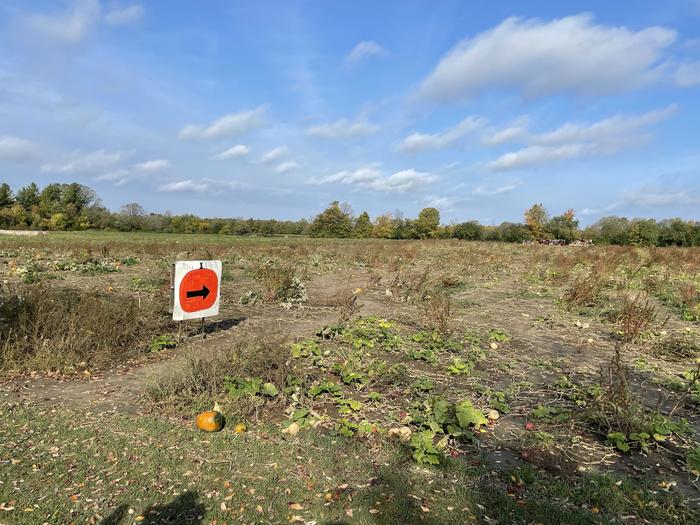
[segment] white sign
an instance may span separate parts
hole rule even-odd
[[[174,266],[173,283],[173,320],[179,321],[190,319],[199,319],[218,315],[219,311],[222,265],[221,261],[177,261]]]

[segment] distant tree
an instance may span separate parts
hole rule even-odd
[[[367,212],[362,212],[356,220],[354,226],[353,232],[353,236],[357,238],[368,238],[372,236],[373,225]]]
[[[453,231],[453,237],[464,240],[481,240],[483,236],[483,227],[476,221],[470,221],[455,225]]]
[[[98,204],[94,204],[88,208],[84,212],[88,223],[91,228],[102,229],[113,229],[119,227],[119,219],[118,214],[112,214],[105,206]]]
[[[52,215],[51,216],[48,222],[49,228],[53,230],[64,230],[68,227],[68,223],[66,218],[64,214],[59,212]]]
[[[387,239],[391,238],[393,234],[394,230],[394,219],[391,214],[384,214],[377,217],[374,224],[373,231],[373,237]]]
[[[525,211],[524,218],[525,223],[533,238],[543,238],[545,235],[545,227],[549,218],[548,212],[541,203],[532,206],[532,207]]]
[[[530,230],[524,225],[520,223],[504,222],[498,226],[498,239],[507,242],[512,242],[521,243],[525,240],[528,240],[533,238]]]
[[[28,185],[23,187],[18,191],[16,196],[16,200],[25,210],[29,211],[33,209],[34,207],[39,205],[39,189],[37,185],[33,182]]]
[[[6,183],[2,183],[0,186],[0,208],[4,208],[9,207],[15,202],[15,198],[11,190],[10,186]]]
[[[623,217],[610,216],[602,218],[586,230],[586,235],[590,237],[597,243],[623,245],[629,244],[629,233],[630,221]]]
[[[96,193],[89,187],[76,183],[72,183],[63,186],[61,193],[61,203],[65,208],[72,207],[79,213],[83,211],[83,209],[94,203],[98,200]]]
[[[653,246],[657,245],[659,241],[660,227],[654,219],[634,219],[629,225],[627,237],[629,244],[636,246]]]
[[[692,241],[693,233],[692,227],[689,223],[678,218],[662,221],[659,236],[660,245],[665,246],[690,246]]]
[[[337,200],[333,202],[325,210],[316,216],[311,226],[311,235],[314,237],[337,237],[341,238],[350,237],[352,232],[352,223],[350,215],[342,210]]]
[[[440,225],[440,215],[438,209],[431,207],[422,209],[413,225],[413,229],[417,237],[421,239],[432,238],[436,236]]]
[[[438,227],[436,234],[435,232],[435,237],[439,239],[448,239],[454,237],[454,225],[442,225]]]
[[[548,221],[545,230],[550,236],[556,239],[561,239],[571,243],[579,237],[579,229],[578,231],[579,222],[575,217],[574,211],[570,209],[563,214],[555,217]]]
[[[46,186],[42,189],[39,198],[39,204],[42,215],[46,216],[50,216],[53,212],[57,212],[60,205],[62,190],[62,185],[53,183]]]
[[[119,229],[125,231],[136,231],[142,229],[144,224],[144,218],[146,213],[143,207],[137,203],[129,203],[121,206],[119,213]]]

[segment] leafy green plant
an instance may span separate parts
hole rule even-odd
[[[435,365],[438,363],[438,359],[433,349],[423,348],[418,349],[414,348],[406,350],[406,355],[412,359],[425,361],[431,364]]]
[[[363,404],[362,402],[357,400],[351,399],[337,399],[336,404],[340,407],[338,411],[341,414],[350,414],[358,411],[362,408]]]
[[[359,430],[359,425],[344,418],[336,420],[334,427],[336,433],[342,436],[350,438],[354,436]]]
[[[382,400],[382,395],[378,392],[372,391],[367,394],[367,397],[368,401],[373,402],[378,402]]]
[[[648,451],[650,446],[653,442],[649,441],[651,437],[648,433],[644,432],[627,434],[620,432],[608,433],[606,440],[607,443],[612,445],[618,450],[622,452],[627,452],[634,447],[637,447],[644,452]]]
[[[37,263],[32,261],[23,266],[16,268],[16,274],[21,282],[24,284],[32,284],[40,281],[42,276],[43,268]]]
[[[463,400],[455,405],[455,416],[460,427],[464,430],[471,426],[478,431],[482,425],[488,425],[488,420],[479,409],[475,408],[469,400]]]
[[[412,390],[416,392],[428,392],[432,390],[435,386],[433,381],[429,379],[424,378],[416,381],[411,385]]]
[[[567,410],[555,407],[547,406],[540,404],[531,412],[531,416],[536,419],[549,423],[559,423],[565,421],[571,417],[570,412]]]
[[[510,412],[510,408],[507,403],[507,396],[506,392],[500,391],[495,391],[488,387],[481,385],[477,385],[476,390],[479,393],[487,397],[489,401],[489,406],[505,414]]]
[[[401,344],[401,339],[396,332],[394,327],[394,323],[383,318],[372,316],[356,319],[351,326],[343,333],[345,340],[351,343],[354,348],[358,349],[379,347],[387,350],[396,348]]]
[[[318,384],[313,386],[308,390],[308,394],[311,398],[315,398],[325,393],[328,393],[334,396],[340,396],[342,393],[342,388],[337,384],[328,380],[324,380],[324,381]]]
[[[534,430],[525,432],[522,438],[522,447],[525,449],[546,450],[553,446],[555,442],[554,436],[550,433],[542,430]]]
[[[310,339],[308,339],[303,341],[291,344],[291,354],[293,358],[304,358],[312,356],[321,356],[322,352],[317,342]]]
[[[226,377],[224,383],[224,387],[231,398],[235,400],[245,396],[264,396],[272,398],[278,396],[278,388],[273,384],[268,382],[264,384],[262,378],[236,378]]]
[[[351,359],[341,363],[339,363],[333,366],[333,370],[339,375],[343,383],[348,385],[355,384],[362,385],[367,382],[367,377],[356,369],[357,362]]]
[[[431,331],[419,331],[411,336],[411,341],[419,344],[423,348],[430,351],[446,351],[455,352],[461,350],[463,345],[457,340],[448,337],[436,330]]]
[[[413,450],[413,457],[415,461],[422,464],[439,465],[443,455],[441,451],[436,448],[434,444],[435,432],[428,430],[423,431],[412,434],[410,441],[410,446]]]
[[[339,324],[335,325],[327,325],[320,329],[316,334],[317,337],[324,339],[333,339],[343,334],[345,327]]]
[[[174,348],[177,346],[177,342],[172,335],[168,334],[163,334],[152,339],[149,344],[148,349],[149,352],[157,352],[161,350],[166,349]]]
[[[511,337],[504,331],[500,329],[492,329],[489,333],[489,340],[497,342],[507,342],[511,341]]]
[[[700,447],[696,447],[687,454],[686,459],[686,467],[688,471],[692,473],[696,476],[700,476]]]
[[[122,258],[120,262],[125,266],[130,267],[139,264],[140,261],[138,257],[129,255],[123,258]]]
[[[637,448],[646,453],[651,446],[657,443],[666,441],[667,438],[673,435],[682,435],[687,433],[687,424],[685,421],[675,422],[656,412],[644,422],[642,424],[644,429],[636,432],[631,432],[628,434],[619,431],[608,433],[606,438],[606,442],[612,445],[621,452],[627,452],[633,448]]]
[[[470,373],[473,369],[473,363],[465,362],[459,357],[454,357],[451,364],[447,366],[448,373],[456,375],[466,375]]]
[[[411,423],[430,429],[432,432],[445,434],[452,438],[465,439],[472,442],[474,438],[472,431],[478,430],[484,425],[488,424],[488,420],[480,410],[474,407],[470,401],[465,399],[457,403],[453,403],[441,397],[436,397],[418,403],[412,408],[410,418]]]

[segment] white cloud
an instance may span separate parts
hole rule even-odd
[[[356,169],[353,171],[347,170],[341,171],[334,174],[315,179],[308,181],[313,184],[323,184],[336,183],[346,184],[369,185],[382,178],[382,173],[377,164],[373,164]]]
[[[84,152],[80,150],[76,150],[64,156],[60,162],[50,163],[44,164],[41,168],[41,172],[54,173],[80,173],[104,171],[113,168],[123,158],[123,154],[119,152],[108,152],[103,149],[92,152]]]
[[[530,141],[540,144],[564,144],[574,142],[602,142],[615,143],[619,141],[625,143],[629,141],[629,137],[639,133],[642,128],[656,124],[672,116],[679,109],[675,104],[667,107],[634,116],[626,116],[618,115],[587,125],[574,124],[568,123],[551,132],[532,136]]]
[[[567,123],[552,131],[533,135],[522,128],[518,134],[510,137],[515,141],[527,143],[526,147],[505,154],[487,164],[487,168],[493,170],[506,170],[589,156],[610,155],[626,148],[639,146],[649,141],[650,137],[645,128],[667,119],[677,111],[677,106],[674,105],[634,116],[615,116],[587,125]]]
[[[245,188],[245,184],[235,181],[225,181],[221,180],[204,178],[197,180],[190,179],[175,181],[161,185],[157,189],[158,192],[171,193],[177,193],[181,192],[190,193],[199,193],[214,192],[228,189],[229,190]]]
[[[209,190],[210,186],[206,181],[183,180],[181,181],[176,181],[165,184],[158,187],[159,192],[173,193],[174,192],[193,192],[200,193]]]
[[[239,135],[261,127],[265,124],[265,115],[268,105],[262,105],[252,109],[243,111],[236,113],[231,113],[217,119],[208,125],[199,125],[191,124],[184,127],[179,134],[179,138],[183,140],[198,140],[218,138],[224,136]]]
[[[590,14],[580,14],[550,21],[532,19],[508,18],[496,27],[460,42],[442,58],[435,69],[422,83],[418,94],[424,98],[440,101],[458,100],[472,97],[484,91],[501,88],[514,89],[529,97],[537,97],[559,92],[569,92],[588,95],[629,91],[654,81],[660,76],[661,54],[676,40],[676,31],[654,25],[636,32],[622,26],[595,25]]]
[[[692,189],[674,187],[676,188],[653,185],[648,185],[641,187],[623,191],[618,199],[607,205],[599,208],[584,208],[579,214],[583,216],[598,215],[606,214],[622,208],[630,207],[637,208],[674,208],[685,205],[700,206],[700,192]]]
[[[243,157],[249,155],[250,149],[247,145],[239,144],[234,146],[211,157],[212,159],[217,160],[228,160],[234,158],[238,158]]]
[[[509,142],[514,142],[519,141],[528,135],[528,126],[529,118],[526,116],[522,116],[515,120],[513,123],[506,127],[499,130],[492,130],[490,134],[483,136],[481,140],[482,144],[490,146],[495,146]]]
[[[488,196],[497,195],[513,191],[523,184],[521,181],[514,181],[503,185],[496,188],[490,189],[485,185],[480,185],[475,188],[472,192],[472,194],[477,195]]]
[[[286,173],[295,170],[299,168],[299,164],[296,162],[290,161],[280,163],[276,166],[275,171],[280,174]]]
[[[374,41],[362,41],[356,45],[346,58],[346,63],[350,65],[355,65],[364,59],[372,57],[382,58],[386,58],[391,55],[386,49]]]
[[[390,192],[407,192],[419,188],[437,180],[437,176],[429,173],[419,172],[413,169],[407,169],[395,173],[384,179],[377,181],[374,188]]]
[[[38,146],[33,142],[13,136],[6,135],[4,136],[0,136],[0,161],[7,161],[20,162],[32,160],[38,155]]]
[[[432,207],[440,209],[446,211],[451,209],[455,202],[455,198],[433,195],[427,196],[424,202],[427,207]]]
[[[94,178],[98,181],[104,181],[111,182],[115,186],[121,186],[125,184],[130,178],[130,174],[129,170],[123,169],[117,169],[117,170],[106,173]]]
[[[644,187],[639,189],[630,191],[623,192],[623,198],[624,204],[634,205],[642,207],[652,207],[650,208],[693,204],[700,204],[700,195],[694,195],[686,189],[663,188],[657,187]]]
[[[700,62],[696,61],[697,62],[686,62],[681,64],[676,71],[675,80],[677,84],[682,87],[688,87],[700,85]]]
[[[133,167],[134,171],[145,173],[153,173],[161,171],[169,167],[170,163],[167,159],[156,159],[134,164]]]
[[[79,42],[89,33],[98,21],[101,9],[98,0],[76,0],[68,11],[49,14],[35,14],[26,16],[24,21],[31,31],[52,42],[72,44]]]
[[[307,183],[320,185],[336,183],[356,186],[362,189],[399,193],[405,193],[427,185],[437,180],[437,176],[431,173],[419,172],[413,169],[402,170],[386,177],[376,163],[353,170],[346,170],[323,177],[311,179]]]
[[[362,118],[351,120],[342,118],[334,122],[312,126],[306,129],[306,134],[317,138],[330,139],[347,139],[374,134],[379,130],[379,126]]]
[[[506,153],[495,160],[487,163],[487,168],[495,171],[512,169],[544,164],[552,162],[575,158],[597,153],[602,154],[606,152],[597,150],[597,146],[590,144],[570,144],[555,147],[545,146],[529,146],[513,152]],[[614,153],[611,150],[607,153]]]
[[[470,116],[461,121],[458,125],[443,132],[435,134],[413,133],[401,141],[396,149],[405,153],[416,153],[427,150],[434,150],[443,149],[453,145],[460,139],[466,135],[482,127],[485,122],[485,118]]]
[[[121,26],[134,24],[141,20],[145,11],[141,4],[133,4],[125,7],[116,7],[104,14],[104,19],[107,24],[113,26]]]
[[[271,163],[276,161],[287,154],[289,150],[286,146],[281,146],[272,149],[265,153],[261,158],[261,163]]]

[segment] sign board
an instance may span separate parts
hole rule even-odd
[[[173,320],[180,321],[190,319],[199,319],[219,315],[220,287],[222,268],[222,261],[178,261],[174,264],[173,281]]]

